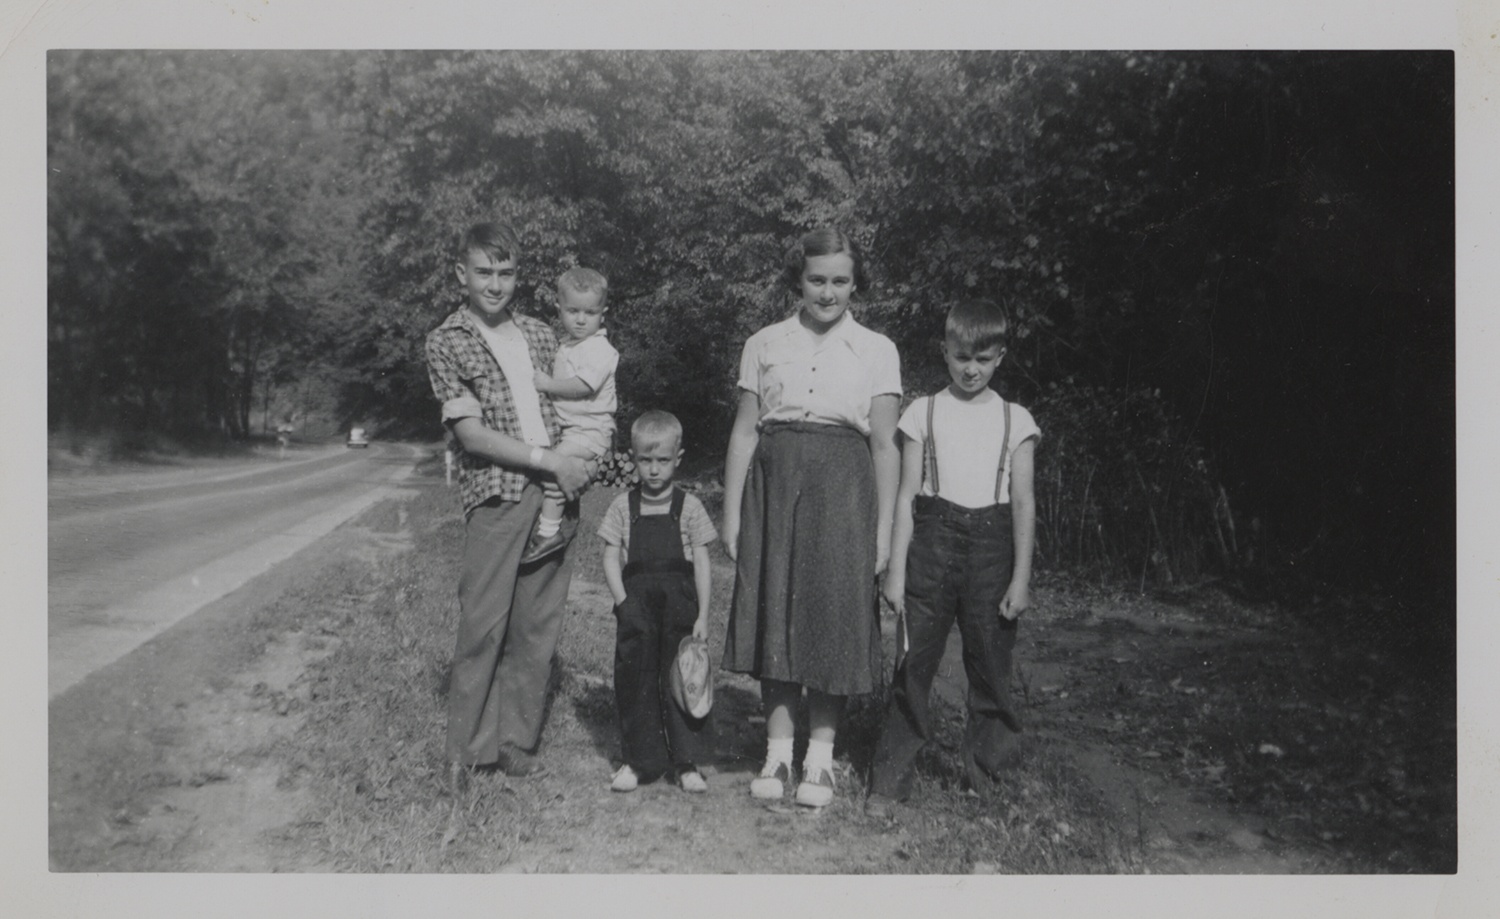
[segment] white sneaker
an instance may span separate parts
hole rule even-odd
[[[707,791],[708,787],[705,777],[696,769],[682,772],[677,778],[683,791],[691,793],[703,793]]]
[[[806,771],[796,790],[795,799],[796,804],[809,807],[824,807],[831,803],[834,796],[834,780],[832,771],[821,767],[814,767]]]
[[[792,782],[792,768],[790,763],[767,760],[758,776],[751,781],[750,790],[752,797],[765,800],[775,800],[783,797],[787,786]]]
[[[637,789],[639,782],[638,776],[628,764],[624,764],[614,773],[611,783],[611,790],[617,792],[631,792]]]

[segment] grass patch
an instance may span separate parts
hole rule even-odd
[[[543,748],[550,775],[523,781],[477,772],[451,788],[443,758],[446,676],[458,611],[455,588],[463,532],[454,491],[428,486],[402,506],[412,548],[378,565],[331,571],[324,596],[306,610],[301,627],[325,633],[336,648],[308,671],[307,718],[295,742],[287,744],[288,773],[312,789],[316,804],[303,829],[323,862],[346,871],[488,872],[492,871],[906,873],[1131,871],[1138,865],[1126,834],[1116,829],[1063,758],[1043,747],[1006,779],[1000,798],[983,801],[962,790],[956,753],[957,715],[924,759],[910,821],[880,826],[862,815],[863,777],[878,731],[882,698],[852,699],[839,747],[839,798],[818,816],[772,813],[749,799],[744,788],[765,747],[755,683],[733,674],[721,674],[716,712],[718,762],[710,766],[711,793],[690,797],[660,782],[631,795],[610,795],[606,785],[618,746],[612,689],[613,621],[594,530],[615,490],[589,493],[575,552],[575,588],[559,648]],[[716,656],[721,650],[732,585],[732,565],[716,550],[712,630]],[[623,845],[635,831],[651,833],[652,845]]]

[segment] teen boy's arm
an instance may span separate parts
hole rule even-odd
[[[495,464],[518,470],[527,469],[551,475],[567,500],[572,500],[588,487],[590,475],[585,461],[543,448],[535,448],[522,441],[486,427],[479,417],[469,416],[451,422],[453,430],[466,452]]]
[[[445,419],[467,453],[496,464],[517,470],[533,470],[551,475],[570,501],[588,486],[590,477],[584,461],[541,448],[534,448],[522,441],[486,427],[478,413],[478,403],[462,381],[451,354],[442,344],[429,338],[426,349],[430,378],[435,394],[444,404]]]
[[[1008,589],[1000,604],[999,614],[1009,620],[1014,620],[1030,605],[1029,587],[1035,538],[1034,455],[1035,438],[1029,438],[1012,452],[1010,488],[1014,550],[1014,564],[1012,578]]]

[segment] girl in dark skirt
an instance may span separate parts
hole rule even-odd
[[[853,242],[834,229],[810,231],[788,250],[781,280],[800,301],[796,315],[756,332],[746,343],[741,360],[738,408],[725,466],[724,540],[738,567],[723,666],[760,678],[768,732],[767,759],[750,792],[757,798],[780,799],[793,782],[793,714],[804,688],[808,696],[810,739],[794,798],[799,804],[821,808],[833,799],[833,742],[846,695],[874,691],[881,668],[875,579],[886,566],[899,465],[895,434],[901,390],[898,353],[889,339],[858,324],[848,312],[849,296],[864,284],[863,267]]]

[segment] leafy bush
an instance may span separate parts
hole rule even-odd
[[[599,487],[631,487],[638,483],[639,479],[629,450],[608,450],[601,459],[599,472],[594,484]]]
[[[1037,452],[1038,560],[1047,567],[1103,576],[1130,577],[1142,585],[1171,586],[1198,579],[1231,556],[1232,532],[1224,493],[1215,480],[1204,453],[1180,420],[1169,412],[1157,391],[1143,389],[1120,391],[1068,383],[1045,386],[1032,410],[1044,432],[1045,442]]]

